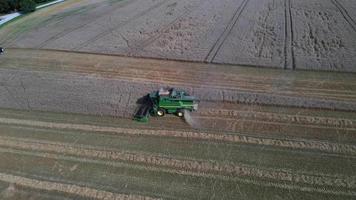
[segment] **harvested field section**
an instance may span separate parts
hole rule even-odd
[[[302,149],[317,150],[323,152],[354,155],[356,152],[356,146],[351,144],[342,144],[330,142],[311,140],[296,140],[290,139],[268,138],[236,134],[217,134],[206,132],[200,132],[188,130],[183,131],[165,130],[153,130],[155,129],[138,130],[129,128],[109,127],[104,127],[88,125],[43,122],[30,120],[21,120],[5,118],[1,118],[2,123],[10,125],[18,125],[33,126],[45,128],[54,128],[84,131],[95,131],[104,133],[121,134],[127,134],[135,136],[139,135],[154,136],[161,136],[181,138],[195,139],[211,141],[215,141],[237,143],[260,145],[284,147],[295,149]]]
[[[197,122],[197,127],[213,130],[219,130],[219,127],[224,127],[224,131],[247,133],[255,135],[274,137],[293,138],[325,139],[353,144],[355,141],[355,135],[356,131],[355,126],[355,116],[353,113],[341,112],[326,112],[316,110],[312,113],[310,109],[297,109],[287,108],[289,109],[272,110],[276,107],[262,106],[255,106],[239,104],[224,104],[224,106],[210,103],[201,103],[202,110],[201,108],[198,113],[193,115]],[[211,109],[204,109],[204,107],[209,108]],[[326,116],[332,113],[333,115]],[[349,118],[346,116],[350,114]]]
[[[347,172],[353,174],[353,160],[348,156],[314,152],[307,148],[303,149],[293,150],[284,148],[277,145],[263,147],[263,151],[259,153],[261,146],[250,144],[225,144],[220,142],[199,140],[187,140],[184,138],[172,138],[168,137],[164,138],[142,135],[138,137],[133,135],[101,133],[94,131],[75,131],[56,129],[50,130],[42,128],[32,127],[25,127],[1,125],[1,129],[5,132],[1,134],[3,142],[10,138],[9,142],[2,143],[2,146],[15,145],[13,141],[14,137],[19,138],[25,138],[19,141],[25,142],[37,140],[44,144],[44,140],[50,139],[56,142],[52,144],[70,144],[75,143],[78,149],[83,148],[92,147],[92,150],[104,150],[114,152],[126,151],[129,152],[141,152],[150,153],[167,157],[173,156],[182,159],[193,159],[215,161],[219,163],[234,164],[239,165],[242,163],[252,166],[256,165],[260,167],[285,169],[286,168],[298,171],[313,171],[326,174],[341,174]],[[340,162],[349,164],[342,169],[339,168]],[[275,162],[273,161],[284,160],[289,162]],[[294,157],[289,157],[291,152]],[[303,163],[309,163],[309,165],[301,164]],[[259,152],[257,156],[255,152]]]
[[[86,187],[100,186],[101,190],[112,193],[131,193],[139,191],[146,195],[158,195],[166,199],[182,198],[209,197],[216,195],[220,196],[216,199],[225,199],[238,198],[240,195],[234,189],[237,183],[240,189],[244,190],[247,197],[252,196],[271,197],[276,194],[280,194],[285,190],[281,188],[267,185],[263,186],[257,185],[250,183],[239,182],[224,180],[213,179],[213,177],[199,178],[186,175],[172,174],[168,173],[163,170],[153,171],[149,168],[143,168],[117,163],[113,163],[109,166],[100,161],[93,161],[86,159],[80,159],[46,154],[47,157],[40,157],[38,153],[29,154],[24,152],[16,151],[16,153],[2,153],[1,157],[6,156],[6,163],[11,163],[17,166],[21,166],[25,163],[36,163],[41,166],[42,170],[31,168],[10,167],[8,164],[1,163],[1,169],[9,174],[17,174],[16,171],[26,171],[29,173],[22,173],[21,176],[26,178],[35,179],[39,178],[46,180],[50,179],[53,182],[60,182],[66,185],[71,185],[75,183],[80,186],[82,182],[86,182]],[[326,195],[330,195],[336,198],[346,198],[350,197],[347,191],[343,192],[329,193],[328,191],[314,194],[314,198]],[[296,187],[289,192],[294,196],[299,194],[298,187]],[[318,189],[299,187],[303,190],[309,190],[314,191]],[[95,178],[88,178],[87,173],[94,174]],[[11,159],[15,156],[22,159],[17,160]],[[259,195],[252,194],[259,190]],[[71,187],[79,187],[75,185]],[[77,165],[77,168],[72,167]],[[40,188],[45,190],[47,188]]]
[[[294,182],[292,190],[296,192],[300,190],[310,190],[317,194],[327,193],[344,196],[354,195],[348,188],[353,188],[353,178],[341,178],[340,174],[347,172],[343,171],[335,172],[340,162],[344,163],[348,158],[336,158],[335,168],[330,166],[330,171],[325,171],[324,173],[316,172],[311,176],[311,168],[307,167],[308,171],[302,173],[301,169],[289,171],[288,165],[281,168],[276,167],[275,162],[266,158],[275,159],[275,152],[271,148],[271,154],[266,151],[267,155],[265,159],[260,160],[262,155],[252,154],[248,160],[239,158],[245,162],[250,162],[254,160],[258,165],[254,167],[244,164],[237,163],[230,165],[223,164],[227,161],[218,162],[208,171],[208,175],[199,173],[196,170],[200,172],[210,169],[211,156],[206,157],[209,162],[199,159],[195,161],[191,157],[187,160],[183,162],[182,157],[172,149],[168,151],[163,147],[161,152],[167,156],[147,159],[137,157],[139,154],[134,155],[129,152],[126,147],[122,147],[119,142],[110,148],[106,146],[99,147],[96,143],[101,140],[95,139],[90,139],[84,135],[88,134],[69,132],[64,130],[60,133],[49,131],[45,129],[32,131],[27,128],[14,128],[8,127],[11,137],[7,137],[1,136],[1,155],[2,159],[7,161],[0,165],[0,169],[4,172],[12,174],[16,174],[20,173],[23,176],[33,178],[40,177],[44,181],[47,177],[51,177],[51,181],[59,181],[65,184],[81,185],[82,182],[86,182],[86,187],[93,187],[100,182],[100,188],[110,192],[121,193],[139,191],[146,196],[158,196],[170,198],[168,194],[176,196],[180,193],[187,195],[192,195],[183,188],[179,192],[177,187],[174,192],[167,189],[163,189],[161,184],[155,185],[154,193],[146,183],[143,189],[140,181],[141,186],[137,185],[130,176],[138,177],[137,173],[143,173],[150,174],[150,182],[154,180],[151,176],[155,176],[157,180],[162,178],[160,174],[164,175],[164,180],[170,181],[165,174],[182,174],[180,175],[175,175],[173,183],[177,184],[181,180],[188,184],[188,175],[201,178],[194,178],[194,185],[199,180],[204,181],[214,178],[215,182],[219,180],[224,188],[224,190],[218,189],[215,193],[220,191],[225,192],[226,198],[232,198],[231,187],[236,180],[239,185],[247,184],[251,187],[257,187],[256,183],[261,190],[261,184],[264,185],[264,180],[273,180],[274,184],[269,183],[264,186],[274,190],[282,186],[278,184],[281,181],[285,183],[290,181]],[[189,153],[194,152],[198,153],[197,156],[206,149],[214,150],[206,146],[194,145],[195,141],[181,140],[182,144],[191,145]],[[214,175],[213,171],[218,170],[222,172],[228,172],[232,173],[235,167],[238,179],[231,180]],[[309,164],[315,163],[314,167],[321,163],[311,161],[313,160],[307,152],[303,153],[299,153],[295,152],[295,159],[311,159]],[[88,171],[93,170],[105,171],[106,176],[101,176],[99,171],[91,173],[99,177],[95,179],[90,179],[85,178]],[[26,162],[29,167],[33,161],[42,167],[40,172],[35,168],[23,168],[20,162]],[[118,185],[120,180],[130,180],[125,188],[113,188],[108,185]],[[236,148],[242,150],[241,155],[244,155],[243,151],[248,152],[260,151],[258,147],[251,147],[244,150],[244,146]],[[141,167],[138,165],[140,161],[157,163],[152,168],[145,165]],[[106,177],[111,168],[119,168],[122,170],[113,170],[111,176],[110,183]],[[218,144],[217,148],[221,151],[226,152],[223,148],[232,148],[225,144]],[[154,145],[151,147],[147,146],[140,150],[149,153],[151,148],[158,145]],[[248,176],[248,180],[257,179],[252,182],[243,179],[239,179],[240,175],[242,177]],[[64,140],[72,141],[68,144],[61,142],[54,142],[57,140]],[[126,150],[123,154],[118,152],[116,148],[123,148]],[[318,190],[318,186],[327,187],[327,190]],[[121,171],[125,172],[124,178],[118,174],[116,174]],[[284,151],[277,151],[279,155],[283,157]],[[74,138],[77,135],[75,142],[69,137],[71,134]],[[127,161],[119,159],[122,156],[127,157]],[[40,138],[51,138],[52,142]],[[68,135],[65,137],[55,136],[61,134]],[[18,159],[12,160],[13,156],[7,155],[14,155]],[[174,163],[174,168],[167,167]],[[331,174],[338,174],[338,179]],[[265,168],[271,164],[272,169]],[[157,142],[162,141],[160,138],[156,138]],[[184,171],[180,171],[180,166],[183,167]],[[129,164],[119,164],[124,161]],[[322,154],[315,154],[316,158]],[[107,170],[100,170],[103,166]],[[119,175],[122,178],[114,178]],[[135,147],[140,145],[131,144]],[[308,187],[311,183],[313,188]],[[334,187],[340,188],[335,191]],[[32,139],[21,139],[27,137]],[[9,165],[15,165],[11,167],[6,167]],[[95,132],[93,132],[92,136],[95,136]],[[49,166],[47,171],[45,166]],[[76,172],[76,176],[71,175]],[[354,161],[349,164],[352,166]],[[87,163],[83,166],[82,162]],[[288,155],[287,157],[283,158],[288,160]],[[130,188],[136,188],[132,191]],[[6,130],[3,126],[2,130]],[[181,144],[175,144],[179,146],[181,146]],[[235,153],[230,151],[232,155]],[[294,164],[290,163],[290,167]],[[131,168],[131,172],[127,171]],[[179,143],[179,140],[174,141]],[[87,143],[84,146],[83,142]],[[145,156],[145,153],[140,156]],[[148,156],[153,156],[153,153]],[[159,166],[159,169],[154,168]],[[206,192],[210,190],[207,188]],[[351,169],[350,173],[353,173]],[[293,177],[292,179],[287,177]],[[221,167],[216,166],[221,165]]]
[[[0,188],[0,198],[3,200],[10,200],[14,199],[19,200],[27,200],[31,199],[42,200],[84,200],[85,198],[78,196],[70,194],[66,194],[58,192],[51,191],[47,191],[39,190],[32,188],[23,187],[20,182],[21,178],[14,176],[9,175],[5,175],[5,180],[3,175],[1,180],[0,181],[0,185],[3,184],[5,188]],[[41,182],[36,180],[34,180],[30,183],[35,184]],[[13,179],[17,179],[14,182]],[[45,182],[48,183],[50,182]]]
[[[338,128],[342,129],[355,130],[356,128],[355,122],[356,120],[352,119],[344,119],[328,117],[321,117],[306,115],[297,115],[297,116],[290,114],[271,113],[254,111],[241,111],[237,106],[236,110],[226,109],[214,108],[216,109],[203,109],[199,111],[200,116],[218,115],[222,117],[231,118],[238,118],[264,120],[273,121],[277,122],[290,121],[297,124],[304,125],[314,125],[318,126],[318,125],[327,127],[332,128]],[[212,106],[212,104],[209,105]]]

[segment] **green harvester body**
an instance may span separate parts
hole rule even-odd
[[[180,90],[176,90],[173,88],[169,89],[162,89],[158,91],[153,92],[145,96],[143,102],[136,113],[134,117],[135,120],[143,122],[147,122],[150,115],[154,116],[158,116],[162,117],[166,114],[175,114],[180,117],[183,117],[185,112],[190,111],[196,111],[198,108],[198,104],[199,100],[193,96],[190,95],[184,91]]]

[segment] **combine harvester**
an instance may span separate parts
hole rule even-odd
[[[162,117],[166,114],[175,114],[180,117],[184,117],[184,113],[188,111],[196,111],[198,108],[198,104],[199,100],[193,96],[191,96],[187,93],[183,91],[176,90],[173,88],[168,89],[161,89],[158,91],[153,92],[149,94],[140,99],[138,103],[141,105],[135,114],[134,119],[141,122],[147,122],[150,115]]]

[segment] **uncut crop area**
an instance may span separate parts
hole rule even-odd
[[[105,1],[89,0],[71,0],[62,4],[41,10],[24,18],[5,26],[0,29],[0,44],[7,47],[15,47],[55,49],[126,55],[141,57],[149,57],[210,62],[215,63],[237,64],[288,69],[303,69],[337,71],[356,71],[354,65],[356,57],[356,18],[354,10],[356,6],[356,2],[351,0],[201,0],[109,0]]]

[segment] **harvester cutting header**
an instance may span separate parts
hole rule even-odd
[[[135,114],[134,119],[138,121],[144,122],[148,121],[149,116],[157,116],[161,117],[167,114],[175,114],[180,117],[183,117],[185,112],[192,111],[196,111],[198,108],[198,104],[199,100],[193,96],[190,96],[187,92],[172,88],[168,89],[160,89],[159,91],[155,91],[143,97],[139,102],[140,106]]]

